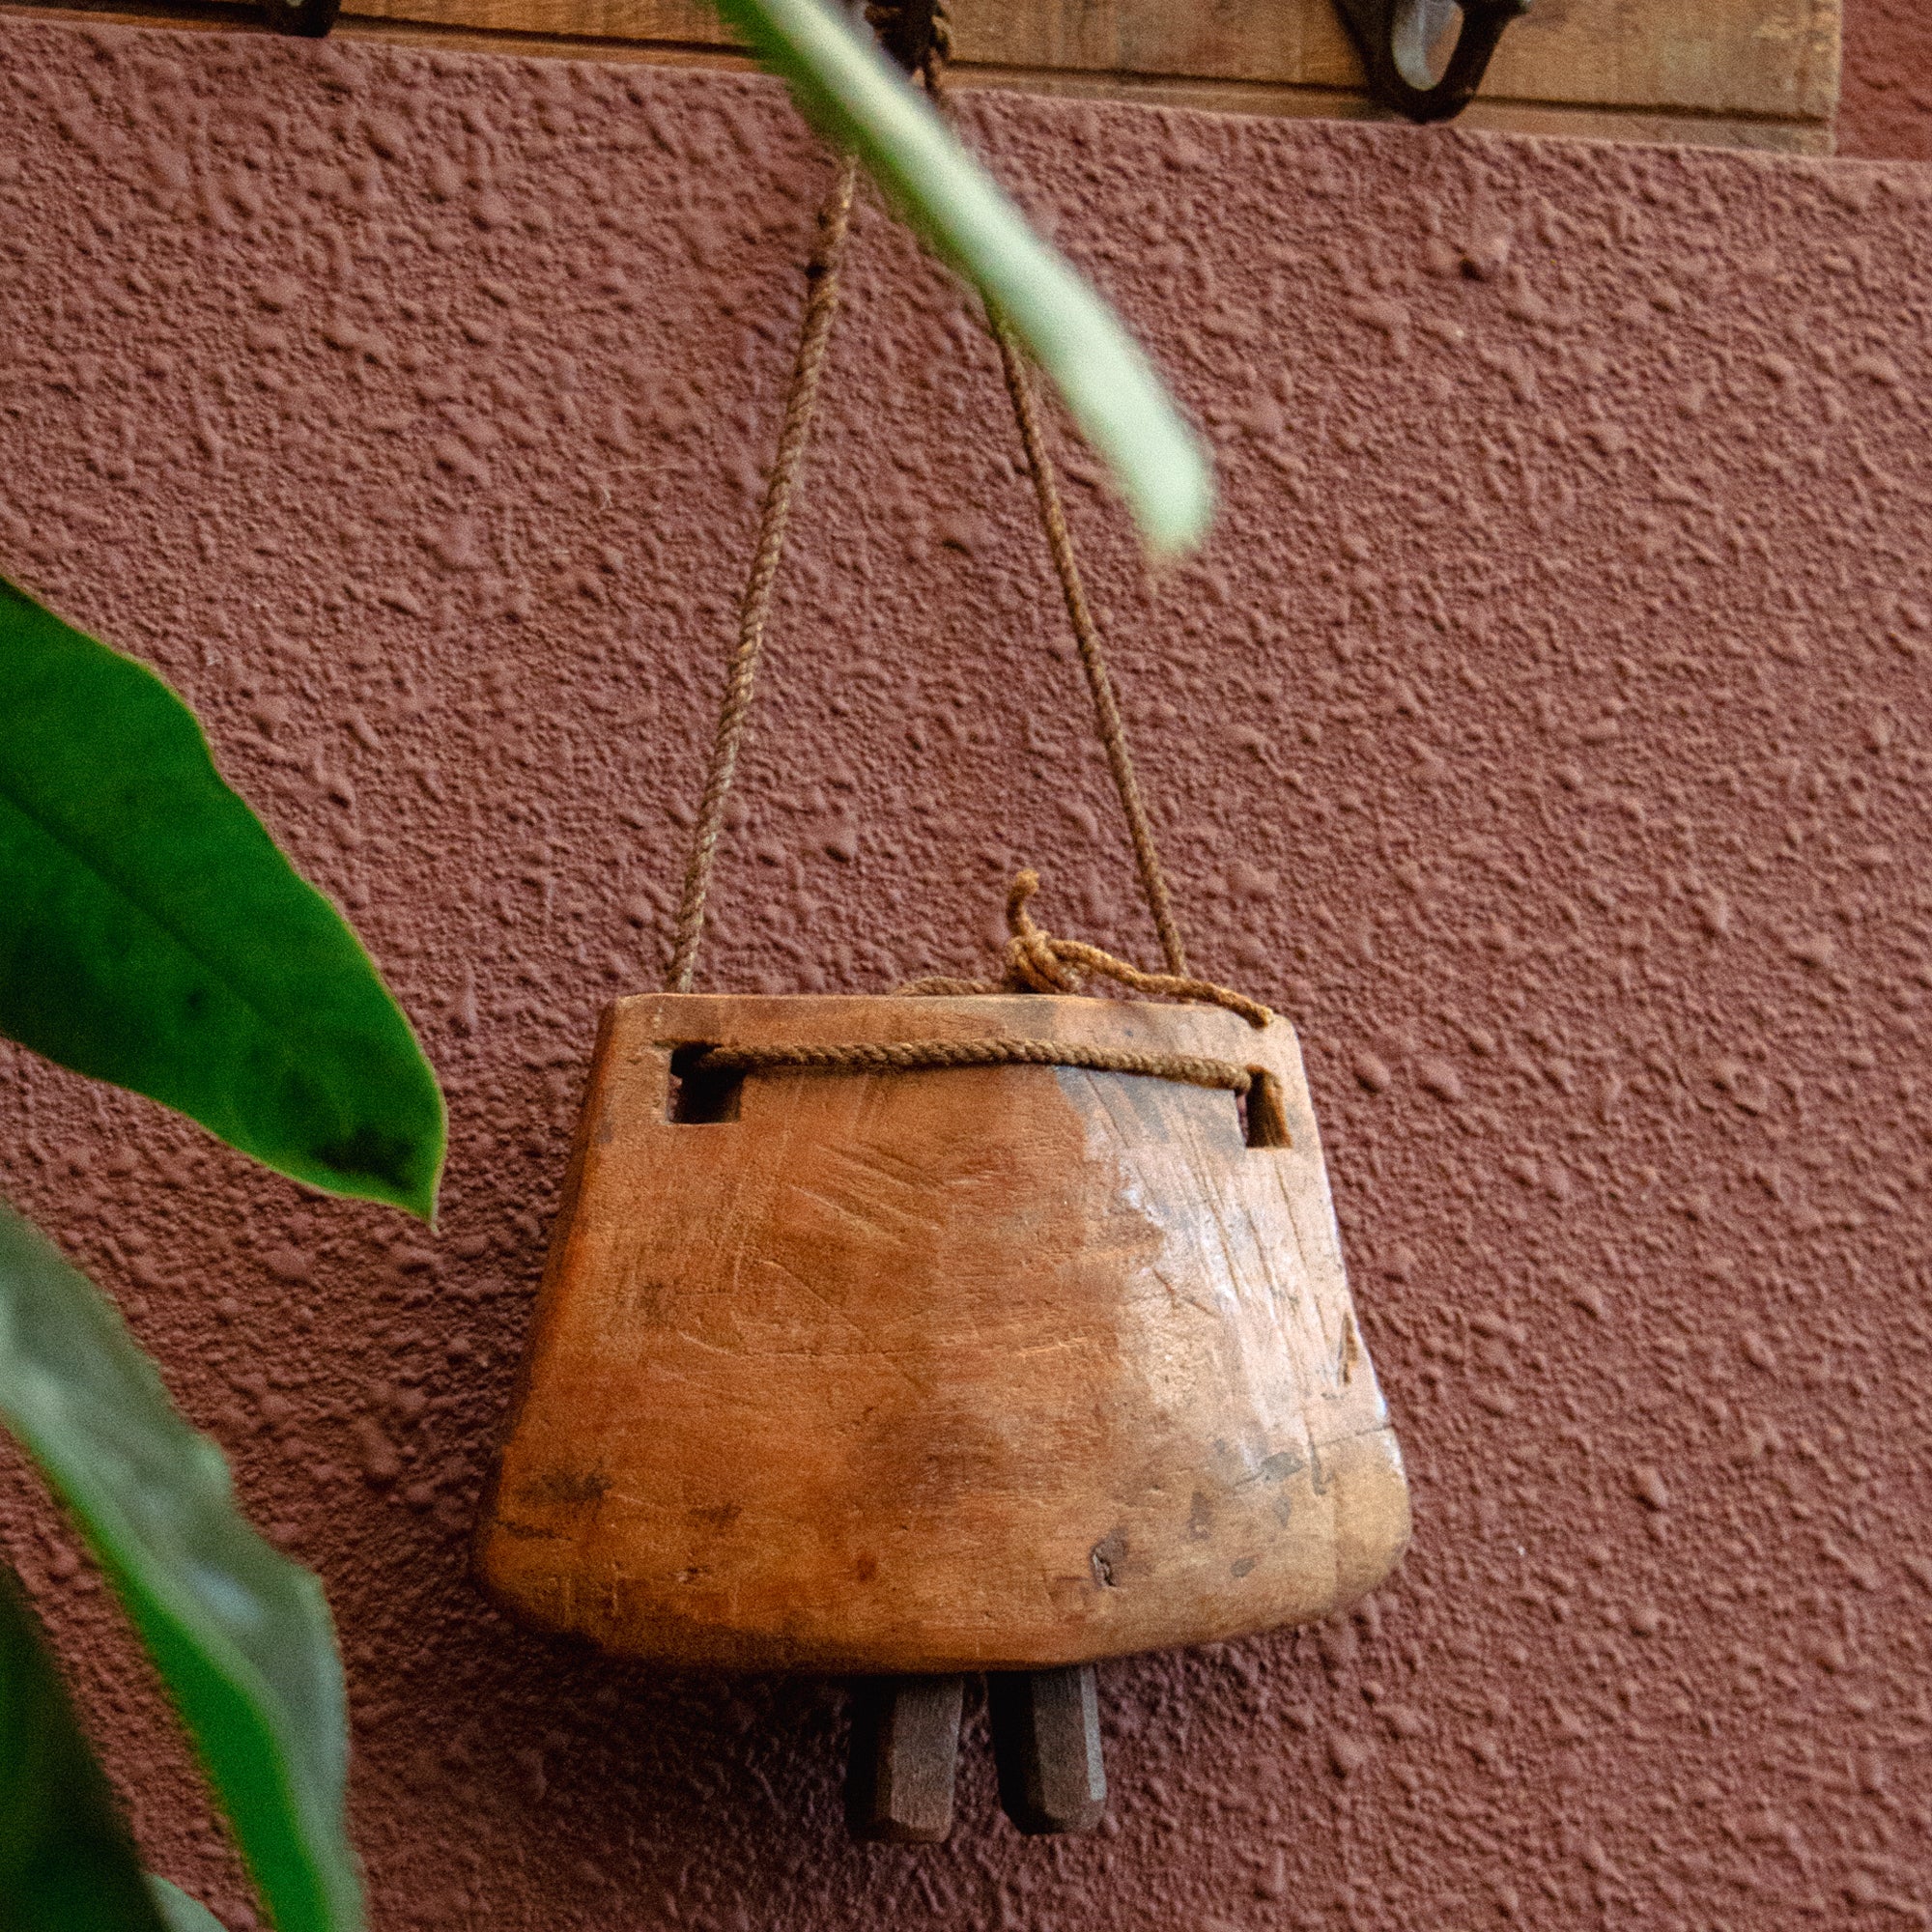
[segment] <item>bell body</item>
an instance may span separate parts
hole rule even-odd
[[[1263,1033],[1217,1009],[1036,996],[894,997],[662,995],[620,1000],[605,1017],[524,1371],[479,1536],[479,1565],[497,1598],[541,1625],[679,1666],[863,1673],[1038,1668],[1237,1634],[1333,1613],[1376,1586],[1406,1547],[1409,1514],[1401,1459],[1351,1305],[1315,1122],[1293,1029],[1279,1018]],[[753,1071],[733,1089],[677,1092],[671,1059],[679,1047],[932,1039],[1019,1037],[1224,1059],[1272,1073],[1285,1102],[1291,1146],[1248,1146],[1236,1095],[1143,1076],[1023,1065],[869,1074]]]

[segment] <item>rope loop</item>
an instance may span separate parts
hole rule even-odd
[[[1008,894],[1006,912],[1010,935],[1003,951],[1004,974],[997,981],[932,977],[913,981],[898,989],[910,995],[980,994],[1007,992],[1069,995],[1083,992],[1088,977],[1097,975],[1144,996],[1220,1007],[1240,1016],[1256,1029],[1264,1029],[1274,1019],[1269,1008],[1232,988],[1181,974],[1150,974],[1090,943],[1054,937],[1037,925],[1028,907],[1041,887],[1037,873],[1028,867],[1017,874]]]
[[[1144,896],[1168,971],[1147,975],[1096,948],[1050,938],[1034,925],[1024,907],[1039,885],[1036,874],[1022,872],[1010,898],[1006,985],[1027,991],[1071,991],[1094,973],[1149,995],[1219,1004],[1264,1027],[1268,1010],[1236,993],[1191,977],[1147,807],[1140,789],[1095,619],[1082,582],[1038,402],[1022,345],[1009,319],[989,301],[984,307],[1034,488],[1037,509],[1092,698],[1095,728],[1114,781]],[[779,442],[766,491],[673,930],[666,988],[684,993],[693,988],[726,801],[742,752],[795,494],[799,486],[838,296],[839,267],[851,223],[857,177],[857,157],[845,153],[820,212],[815,248],[805,270],[808,290]],[[869,0],[865,14],[888,52],[923,84],[936,108],[948,111],[942,73],[952,43],[943,0]]]
[[[783,1073],[893,1074],[969,1067],[1035,1065],[1127,1074],[1230,1092],[1242,1101],[1248,1145],[1280,1150],[1293,1145],[1279,1075],[1265,1067],[1201,1056],[1104,1047],[1080,1042],[1006,1037],[978,1039],[760,1044],[712,1047],[697,1056],[688,1071],[698,1076]],[[1037,924],[1028,908],[1041,884],[1036,871],[1021,869],[1007,895],[1009,937],[1004,950],[1005,975],[996,981],[928,977],[897,988],[901,995],[1078,994],[1089,975],[1099,975],[1141,994],[1227,1009],[1259,1030],[1272,1023],[1270,1009],[1231,988],[1180,976],[1146,973],[1093,945],[1053,937]]]
[[[760,511],[757,542],[740,611],[740,620],[682,888],[667,989],[686,993],[693,987],[713,867],[723,829],[724,809],[742,748],[794,495],[808,442],[838,299],[839,264],[849,230],[857,179],[856,156],[843,155],[818,215],[815,246],[805,270],[808,292],[779,443]]]
[[[1206,1057],[1145,1053],[1064,1041],[1019,1038],[765,1045],[711,1048],[694,1061],[692,1070],[697,1074],[786,1071],[885,1074],[954,1068],[1016,1065],[1057,1066],[1141,1075],[1247,1095],[1255,1084],[1254,1069]]]

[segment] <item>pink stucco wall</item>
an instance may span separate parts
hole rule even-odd
[[[1850,156],[1932,161],[1932,14],[1917,0],[1846,0],[1844,64],[1838,132],[1838,152]]]
[[[678,1680],[520,1633],[485,1607],[466,1566],[475,1494],[516,1362],[599,1003],[654,976],[825,165],[771,85],[749,78],[6,22],[0,32],[0,566],[166,671],[201,708],[224,768],[360,924],[422,1029],[452,1094],[454,1145],[440,1233],[297,1194],[152,1110],[12,1057],[0,1063],[0,1179],[121,1300],[264,1524],[326,1577],[341,1621],[356,1721],[355,1814],[381,1928],[1063,1928],[1890,1927],[1932,1907],[1926,987],[1932,977],[1929,185],[1918,171],[995,99],[968,102],[974,138],[1141,328],[1219,452],[1224,515],[1200,559],[1150,577],[1093,466],[1069,450],[1073,498],[1200,964],[1287,1008],[1302,1029],[1362,1310],[1414,1474],[1418,1540],[1404,1572],[1352,1619],[1104,1672],[1115,1806],[1092,1840],[1023,1842],[997,1816],[978,1717],[954,1840],[930,1852],[849,1846],[838,1821],[841,1698],[815,1683]],[[986,347],[947,280],[867,215],[722,895],[712,984],[863,988],[983,961],[1004,878],[1022,857],[1045,871],[1050,924],[1146,953]],[[155,1865],[251,1922],[186,1766],[100,1592],[13,1470],[0,1536],[57,1629]]]

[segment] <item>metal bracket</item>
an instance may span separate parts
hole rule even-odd
[[[1528,10],[1532,0],[1338,0],[1342,14],[1365,60],[1373,98],[1417,123],[1443,121],[1457,117],[1475,94],[1506,27]],[[1431,55],[1459,13],[1461,17],[1455,44],[1439,75],[1434,71]]]
[[[335,22],[340,10],[341,0],[260,0],[260,10],[270,25],[277,31],[294,36],[320,39],[327,36]]]
[[[945,0],[867,0],[862,13],[886,53],[910,76],[923,76],[930,86],[938,70],[944,66],[952,47],[951,28]]]

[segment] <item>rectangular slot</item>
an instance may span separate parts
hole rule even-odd
[[[695,1065],[710,1050],[713,1043],[696,1042],[673,1047],[670,1058],[667,1120],[673,1123],[694,1124],[715,1123],[738,1120],[744,1075],[736,1071],[707,1071]]]
[[[1238,1096],[1244,1142],[1249,1149],[1286,1150],[1293,1146],[1279,1076],[1264,1068],[1249,1067],[1251,1083],[1248,1093]]]

